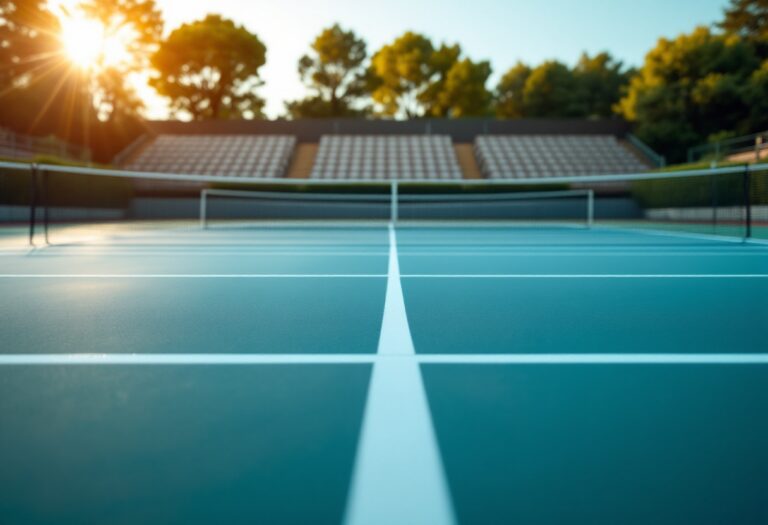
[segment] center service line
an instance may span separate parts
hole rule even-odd
[[[451,525],[456,522],[419,366],[408,324],[400,279],[396,238],[394,226],[390,225],[389,231],[390,239],[389,273],[381,332],[377,355],[383,358],[374,364],[345,518],[345,525],[378,525],[411,524]]]

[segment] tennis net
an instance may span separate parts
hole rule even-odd
[[[768,165],[744,165],[711,170],[530,179],[440,181],[351,181],[278,179],[249,179],[238,177],[170,175],[73,167],[0,163],[0,222],[4,231],[28,229],[31,241],[46,235],[48,242],[56,242],[52,235],[82,224],[136,225],[181,220],[189,227],[212,229],[228,227],[258,227],[267,224],[317,224],[361,222],[392,222],[402,225],[464,225],[622,227],[709,234],[741,238],[768,238]]]

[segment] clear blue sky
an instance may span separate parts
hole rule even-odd
[[[258,35],[268,46],[268,62],[262,71],[266,85],[259,92],[268,99],[268,115],[275,116],[283,111],[283,100],[299,97],[304,93],[296,72],[296,63],[314,37],[323,28],[337,22],[363,36],[372,51],[409,29],[427,34],[435,41],[459,42],[470,58],[490,60],[494,68],[493,82],[518,60],[534,63],[553,58],[573,64],[583,50],[592,53],[607,50],[630,65],[640,65],[645,54],[660,37],[673,37],[700,24],[709,24],[720,18],[726,0],[410,0],[156,0],[165,13],[168,30],[211,12],[219,13],[236,20]],[[150,103],[156,116],[161,116],[162,110],[157,101]]]

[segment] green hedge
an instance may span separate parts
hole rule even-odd
[[[632,193],[637,202],[644,208],[699,207],[707,207],[715,203],[719,206],[730,206],[743,204],[744,198],[744,175],[739,173],[725,175],[690,177],[637,181],[632,184]]]
[[[54,206],[96,208],[127,208],[134,195],[133,185],[130,179],[62,173],[48,173],[47,178],[47,193],[49,205]],[[31,177],[30,173],[4,172],[0,174],[0,204],[25,206],[30,204],[32,194]],[[38,197],[38,203],[43,205],[43,194],[39,190]],[[42,188],[42,183],[37,188]],[[42,182],[42,176],[38,180]]]

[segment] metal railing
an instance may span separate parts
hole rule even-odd
[[[734,160],[740,162],[758,162],[768,155],[768,131],[764,131],[756,133],[717,141],[710,144],[706,144],[690,148],[687,155],[689,163],[708,160],[716,167],[717,163],[735,156],[740,157]]]
[[[655,167],[660,168],[666,167],[666,158],[663,156],[657,153],[649,146],[642,141],[635,135],[630,133],[626,137],[627,141],[645,155],[648,159]]]
[[[18,134],[6,129],[0,129],[0,157],[6,157],[24,159],[31,159],[40,155],[47,155],[62,158],[90,162],[91,154],[88,148],[69,143],[53,137],[42,138]]]

